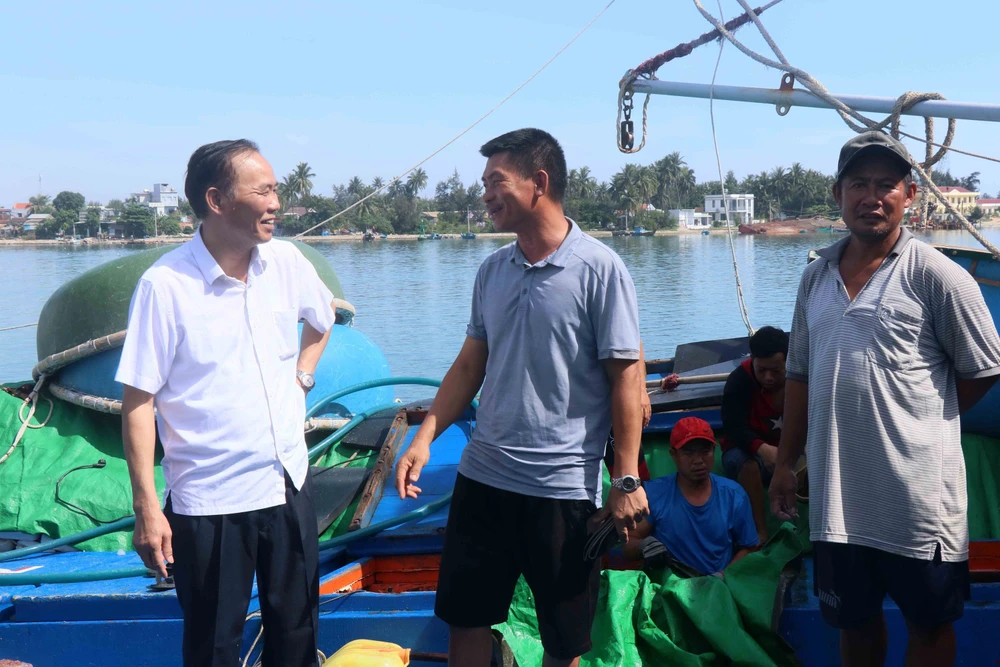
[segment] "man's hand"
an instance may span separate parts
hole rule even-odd
[[[616,528],[623,541],[627,543],[629,538],[629,530],[635,530],[639,522],[649,514],[648,502],[644,489],[640,487],[631,493],[626,493],[620,489],[612,488],[609,494],[608,506],[614,519]]]
[[[137,513],[133,538],[133,545],[146,567],[158,573],[164,580],[168,575],[163,561],[173,563],[172,542],[172,532],[168,521],[159,507],[154,507]]]
[[[776,465],[778,449],[776,446],[771,445],[764,443],[766,444],[761,444],[756,453],[760,455],[767,468],[773,471]]]
[[[798,517],[797,501],[796,494],[798,485],[796,476],[790,465],[777,466],[773,474],[769,489],[769,495],[772,513],[780,519],[791,521]]]
[[[642,424],[643,429],[649,424],[651,417],[651,404],[649,395],[643,387],[641,394]]]
[[[417,436],[397,462],[396,481],[396,487],[401,499],[418,497],[422,490],[415,485],[419,478],[422,469],[430,459],[430,451],[429,444],[418,440],[419,432]]]
[[[662,379],[660,387],[663,392],[671,392],[677,389],[679,385],[679,374],[673,373]]]

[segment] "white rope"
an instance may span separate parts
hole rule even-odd
[[[628,70],[619,82],[619,91],[616,124],[616,133],[618,148],[621,152],[628,154],[637,153],[644,147],[647,135],[648,119],[648,108],[651,96],[647,93],[642,109],[642,136],[639,146],[633,149],[624,145],[622,141],[621,120],[626,101],[630,102],[629,110],[631,111],[631,100],[634,93],[633,88],[634,81],[641,75],[632,70]],[[761,12],[765,11],[782,2],[782,0],[772,0],[767,4],[761,7]],[[683,46],[690,48],[700,46],[697,42],[712,35],[708,34],[691,43]],[[642,78],[656,79],[655,72],[641,74]]]
[[[32,323],[0,328],[0,332],[14,330],[24,328],[32,327],[37,325],[37,322]]]
[[[754,331],[744,297],[735,249],[728,197],[723,172],[714,119],[714,88],[718,70],[720,63],[725,41],[719,40],[719,51],[712,78],[710,89],[709,106],[712,134],[726,219],[727,234],[731,251],[738,299],[742,318],[748,332],[748,336],[752,336]],[[724,22],[721,0],[718,0],[720,19]]]
[[[711,13],[707,12],[698,0],[693,0],[697,9],[718,31],[724,37],[746,55],[763,65],[791,73],[806,86],[808,90],[837,110],[847,125],[858,133],[881,130],[890,125],[898,127],[899,116],[905,104],[912,104],[913,96],[924,95],[920,93],[908,93],[898,99],[890,116],[880,123],[874,121],[849,107],[833,96],[829,92],[822,84],[805,71],[791,65],[785,58],[758,17],[744,0],[737,0],[751,18],[766,41],[781,62],[777,62],[750,49],[737,40]],[[956,216],[964,228],[992,254],[995,259],[1000,260],[1000,250],[986,239],[944,196],[931,179],[924,167],[930,168],[930,165],[923,165],[911,159],[914,168],[923,180],[926,187],[933,193],[949,212]],[[859,121],[861,125],[854,123],[851,118]],[[942,156],[948,148],[942,147]],[[954,121],[949,119],[950,129]]]
[[[528,78],[487,112],[445,144],[416,164],[358,201],[339,212],[308,229],[292,237],[299,238],[341,216],[382,191],[388,188],[433,158],[470,131],[493,113],[534,79],[577,40],[581,36],[613,5],[616,0],[610,0],[607,5],[570,40],[546,62]]]
[[[31,424],[31,420],[36,411],[39,394],[47,376],[42,374],[38,379],[32,390],[19,408],[18,415],[21,425],[11,445],[4,455],[0,459],[0,464],[4,463],[14,451],[22,439],[27,429],[38,429],[42,428],[47,424],[53,413],[54,405],[50,398],[43,397],[43,400],[47,401],[49,405],[49,411],[44,421],[36,424]],[[27,415],[24,414],[24,407],[30,406]]]

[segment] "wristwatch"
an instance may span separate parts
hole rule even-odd
[[[308,392],[315,386],[315,383],[313,375],[301,370],[296,370],[296,376],[305,391]]]
[[[611,478],[611,487],[624,491],[626,493],[631,493],[641,487],[642,483],[640,478],[632,475],[627,475],[620,478]]]

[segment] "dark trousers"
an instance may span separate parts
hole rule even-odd
[[[264,629],[263,660],[264,667],[316,667],[317,660],[318,603],[319,589],[317,525],[308,476],[303,489],[296,491],[286,473],[285,505],[237,514],[210,516],[187,516],[174,513],[169,497],[164,511],[173,532],[174,576],[177,596],[183,612],[183,662],[185,667],[237,667],[240,663],[242,637],[255,573]]]

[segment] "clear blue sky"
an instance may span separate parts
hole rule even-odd
[[[184,168],[192,149],[207,141],[245,136],[256,140],[280,177],[301,160],[313,166],[315,191],[325,194],[352,175],[392,177],[442,145],[530,75],[604,6],[607,0],[471,2],[467,0],[352,2],[117,2],[4,2],[4,61],[0,82],[6,98],[0,129],[0,205],[9,206],[41,190],[51,196],[66,188],[102,202],[163,181],[182,189]],[[650,139],[642,153],[625,157],[614,145],[616,86],[626,68],[709,29],[689,0],[619,0],[579,41],[505,106],[426,166],[432,186],[457,168],[467,183],[479,178],[483,164],[477,146],[499,133],[526,125],[549,129],[563,144],[571,167],[586,165],[603,181],[629,161],[648,163],[679,150],[702,181],[716,178],[707,101],[655,96],[650,107]],[[996,75],[999,45],[990,0],[944,3],[925,0],[786,0],[762,17],[790,61],[812,73],[833,92],[893,97],[907,90],[937,91],[954,100],[1000,104]],[[796,162],[832,173],[840,145],[852,134],[832,111],[796,109],[781,119],[770,106],[718,102],[716,115],[724,167],[742,175]],[[775,88],[781,77],[727,46],[718,82]],[[661,69],[660,79],[708,83],[718,48],[711,44]],[[954,146],[1000,156],[1000,124],[960,122]],[[946,164],[954,174],[982,171],[982,189],[995,196],[1000,188],[1000,165],[953,155]],[[766,47],[751,26],[738,33],[759,51]],[[723,0],[727,19],[739,12],[735,0]],[[913,118],[905,127],[919,134],[923,123]]]

